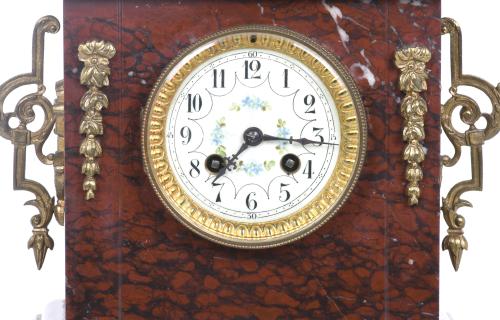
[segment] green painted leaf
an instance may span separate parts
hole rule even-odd
[[[226,147],[222,145],[218,145],[220,146],[217,146],[215,153],[223,157],[226,157]]]
[[[275,161],[273,160],[269,161],[264,161],[264,168],[267,170],[265,171],[270,171],[275,165]]]

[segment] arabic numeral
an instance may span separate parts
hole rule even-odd
[[[191,168],[189,172],[189,173],[192,178],[196,178],[200,176],[200,168],[199,170],[200,161],[196,159],[192,160],[191,159],[190,166],[191,164]]]
[[[226,70],[222,69],[219,71],[216,69],[214,69],[213,72],[213,88],[218,88],[219,83],[220,81],[220,88],[225,88],[225,71]]]
[[[218,193],[216,197],[216,202],[219,203],[221,202],[221,192],[224,185],[223,183],[213,183],[213,186],[216,187],[221,186],[221,188],[220,188]]]
[[[315,108],[313,108],[316,99],[313,95],[309,94],[304,97],[304,105],[308,107],[305,112],[305,113],[310,114],[315,114]]]
[[[288,184],[281,183],[280,186],[280,194],[279,199],[280,201],[285,202],[289,200],[291,196],[290,192],[284,188],[290,185]]]
[[[284,69],[283,75],[284,77],[284,88],[289,88],[288,83],[289,85],[288,81],[288,77],[289,71],[288,69]]]
[[[194,112],[198,112],[201,110],[202,104],[202,99],[200,95],[201,94],[196,94],[193,96],[192,94],[188,94],[188,112],[190,113],[194,111]]]
[[[257,202],[254,198],[253,200],[252,197],[255,197],[256,193],[254,192],[252,192],[248,194],[246,198],[246,205],[249,210],[255,210],[257,207]]]
[[[313,172],[312,169],[312,160],[308,160],[303,172],[303,174],[306,174],[308,179],[311,179],[312,177]]]
[[[261,79],[261,77],[259,73],[258,73],[261,67],[261,65],[260,61],[256,60],[252,60],[252,61],[245,60],[245,79]],[[249,73],[252,72],[251,74]]]
[[[183,145],[187,145],[191,140],[192,136],[192,133],[190,128],[186,126],[185,126],[181,128],[180,132],[180,136],[186,140],[184,140],[182,142]]]
[[[321,146],[324,142],[324,138],[321,134],[321,132],[322,132],[324,128],[321,128],[313,127],[313,133],[315,133],[315,137],[318,138],[319,138],[320,142],[318,145]]]

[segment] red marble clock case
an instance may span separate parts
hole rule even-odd
[[[439,215],[440,1],[361,1],[326,3],[319,1],[99,1],[83,0],[64,2],[66,126],[66,194],[67,318],[72,319],[411,319],[438,319]],[[196,40],[221,29],[244,24],[263,24],[284,26],[309,36],[337,55],[350,70],[361,92],[368,117],[368,148],[366,165],[351,197],[335,217],[313,234],[293,244],[269,250],[247,251],[223,247],[200,238],[179,224],[162,205],[155,195],[143,170],[140,147],[140,116],[150,91],[163,68],[184,48]],[[392,61],[396,48],[409,44],[425,45],[431,49],[433,57],[430,63],[429,91],[425,95],[430,109],[425,119],[427,152],[420,204],[414,208],[407,207],[405,193],[404,163],[401,158],[403,143],[401,136],[402,123],[398,103],[402,96],[397,87],[398,73]],[[96,200],[83,200],[79,126],[82,115],[78,102],[86,89],[79,84],[80,63],[77,58],[77,45],[92,39],[111,41],[118,51],[111,63],[111,86],[104,90],[110,101],[109,109],[103,111],[105,134],[101,140],[104,150]],[[371,84],[363,75],[362,64],[374,74],[375,82]],[[340,10],[341,14],[335,17],[332,5]],[[340,34],[344,32],[349,37],[342,42]]]

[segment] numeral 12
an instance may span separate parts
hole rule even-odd
[[[261,79],[261,77],[258,73],[261,67],[261,65],[260,61],[256,60],[253,60],[249,62],[248,60],[245,60],[245,79]],[[250,71],[254,72],[250,75]]]

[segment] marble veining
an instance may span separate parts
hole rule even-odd
[[[342,43],[346,51],[349,52],[349,50],[347,44],[349,41],[349,36],[347,32],[341,27],[339,21],[343,19],[342,11],[336,6],[332,4],[328,4],[327,5],[326,0],[322,0],[322,3],[326,10],[328,11],[335,22],[336,26],[336,29]]]
[[[351,65],[351,73],[356,74],[356,70],[354,69],[358,69],[362,71],[362,75],[358,76],[354,75],[358,80],[360,79],[364,79],[368,82],[369,86],[373,88],[375,84],[376,81],[375,76],[372,72],[367,66],[358,62]]]
[[[65,27],[66,157],[67,192],[66,239],[67,319],[287,319],[438,319],[439,217],[435,213],[439,211],[440,1],[425,0],[419,1],[305,1],[145,1],[138,0],[78,1],[64,0]],[[304,34],[336,54],[354,77],[366,109],[368,121],[367,161],[353,193],[336,216],[317,231],[294,244],[269,250],[249,251],[225,248],[199,238],[176,221],[155,196],[143,170],[139,139],[141,111],[156,80],[165,66],[191,43],[216,31],[243,24],[279,25]],[[82,89],[79,83],[79,63],[75,53],[79,43],[95,38],[110,41],[116,45],[118,55],[111,63],[113,85],[105,90],[111,105],[103,113],[107,135],[103,140],[104,154],[101,162],[107,170],[99,176],[100,198],[90,202],[83,201],[81,196],[78,124],[81,116],[79,105]],[[392,63],[395,48],[410,43],[422,43],[433,49],[433,58],[428,65],[430,69],[429,89],[426,95],[429,111],[426,117],[427,152],[421,206],[409,209],[404,192],[404,163],[400,156],[404,145],[400,133],[402,125],[398,102],[402,95],[397,86],[398,71]]]

